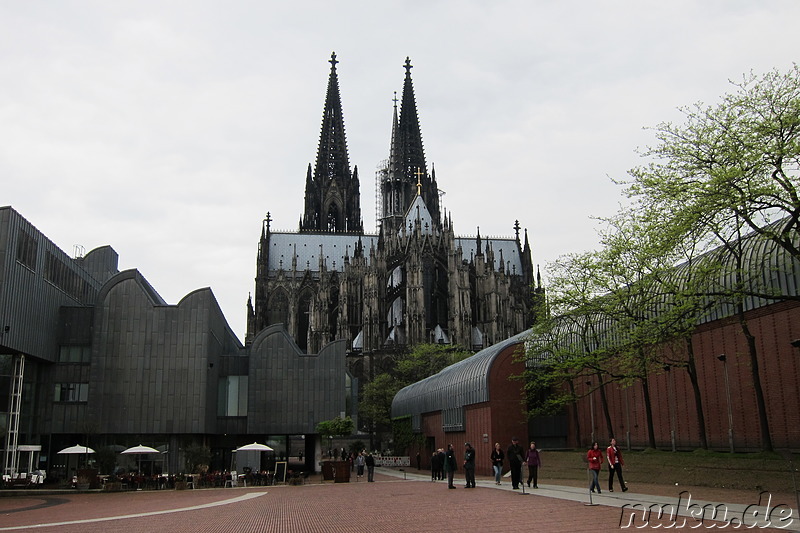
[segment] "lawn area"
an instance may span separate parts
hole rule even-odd
[[[793,454],[791,467],[788,455],[779,453],[726,453],[698,450],[691,452],[668,452],[649,449],[641,451],[623,451],[625,463],[624,476],[627,483],[642,483],[668,485],[674,484],[753,491],[767,491],[793,494],[795,490],[791,468],[795,470],[796,481],[800,483],[798,468],[800,461],[800,454]],[[544,450],[541,454],[543,465],[538,476],[541,482],[575,481],[585,483],[587,478],[586,465],[584,461],[586,452],[581,450],[569,451],[550,451]],[[605,478],[606,466],[604,462],[601,478]]]

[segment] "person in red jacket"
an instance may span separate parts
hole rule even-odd
[[[587,459],[588,467],[592,474],[592,480],[589,488],[591,492],[595,492],[595,488],[597,489],[597,493],[600,494],[601,492],[599,481],[599,474],[603,460],[603,454],[599,447],[598,442],[594,442],[587,453]]]
[[[616,438],[611,438],[610,445],[607,449],[606,453],[608,462],[609,472],[609,491],[613,493],[613,480],[615,471],[618,478],[619,483],[623,492],[628,490],[623,478],[622,469],[624,463],[621,450],[617,446]]]

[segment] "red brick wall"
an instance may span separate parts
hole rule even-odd
[[[723,363],[716,358],[721,354],[726,354],[733,416],[734,447],[738,451],[752,451],[760,449],[760,433],[747,344],[740,326],[736,321],[730,319],[702,325],[693,337],[693,342],[706,421],[707,440],[712,448],[728,450],[728,410]],[[785,302],[761,308],[748,314],[748,326],[756,339],[761,382],[765,397],[772,440],[776,448],[800,448],[800,349],[791,346],[790,341],[800,338],[800,303]],[[674,368],[669,372],[660,371],[650,377],[650,390],[657,447],[671,449],[670,429],[674,427],[677,449],[695,449],[700,443],[694,396],[688,375],[684,369]],[[623,444],[629,436],[632,447],[645,447],[648,442],[642,387],[638,382],[627,388],[614,385],[606,386],[615,437]],[[571,427],[570,436],[573,445],[588,446],[591,430],[590,399],[585,397],[577,403],[580,428],[580,443],[575,427]],[[601,407],[599,392],[593,395],[596,440],[605,443],[608,438],[608,431]]]
[[[492,472],[490,457],[495,442],[499,442],[504,450],[509,446],[512,436],[518,436],[524,443],[527,438],[527,420],[524,410],[522,380],[510,380],[509,376],[522,374],[523,366],[517,359],[521,352],[521,344],[505,348],[496,358],[489,371],[489,402],[467,406],[465,410],[465,432],[443,432],[442,427],[441,411],[423,414],[421,425],[422,432],[425,437],[433,437],[435,442],[434,447],[430,449],[420,449],[423,468],[429,470],[431,452],[436,448],[445,448],[448,443],[452,443],[459,463],[459,470],[463,476],[463,456],[466,442],[470,442],[476,450],[476,474],[489,476]],[[413,463],[417,450],[413,450],[409,452]]]

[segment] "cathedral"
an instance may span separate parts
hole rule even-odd
[[[457,236],[451,213],[442,212],[435,169],[426,162],[411,73],[412,64],[407,57],[400,109],[395,98],[388,158],[377,170],[379,226],[375,234],[365,233],[361,212],[358,167],[350,167],[336,66],[338,62],[335,53],[332,58],[316,161],[306,172],[304,210],[297,232],[272,232],[269,212],[263,222],[258,248],[255,293],[248,298],[246,345],[265,327],[282,322],[301,350],[314,354],[332,340],[346,339],[350,356],[387,353],[422,343],[444,343],[477,351],[529,328],[537,302],[543,301],[540,275],[533,268],[527,229],[521,241],[519,223],[514,221],[514,238],[486,238]]]

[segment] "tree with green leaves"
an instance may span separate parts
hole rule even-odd
[[[316,426],[316,431],[323,437],[328,439],[339,436],[346,436],[352,434],[354,427],[354,422],[350,416],[343,418],[338,416],[333,419],[319,422]]]
[[[798,300],[800,296],[787,291],[765,291],[751,278],[741,254],[746,233],[772,242],[795,261],[800,260],[800,244],[797,237],[800,229],[800,196],[798,192],[800,165],[800,68],[796,64],[787,72],[771,71],[759,77],[752,73],[733,83],[735,90],[723,96],[719,104],[710,107],[700,103],[682,109],[686,120],[683,124],[661,123],[655,129],[658,144],[644,151],[643,155],[652,159],[651,163],[633,169],[626,193],[637,202],[637,208],[658,214],[667,225],[682,229],[686,239],[692,238],[711,247],[721,246],[734,261],[720,260],[729,265],[728,278],[735,281],[723,291],[736,307],[743,333],[748,341],[751,374],[761,430],[761,448],[771,451],[772,445],[760,376],[755,340],[747,327],[741,303],[744,296],[755,294],[764,298]]]
[[[361,421],[371,433],[388,434],[391,430],[391,403],[398,391],[404,387],[433,375],[447,367],[472,355],[474,353],[457,346],[442,344],[422,344],[414,347],[409,351],[399,354],[387,371],[374,377],[372,381],[363,387],[361,400],[359,404],[359,413]]]

